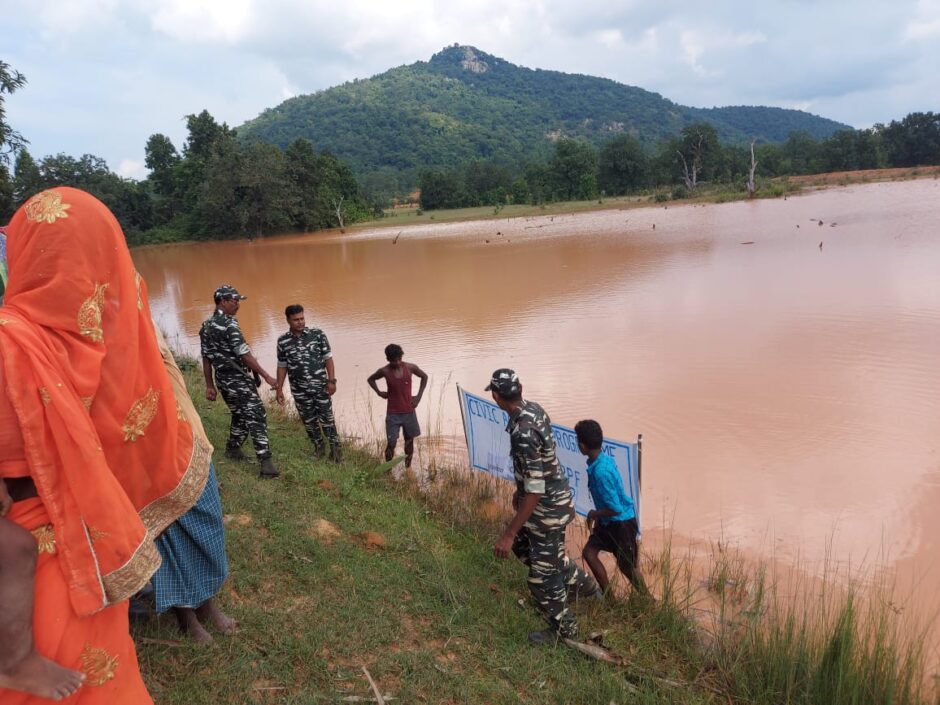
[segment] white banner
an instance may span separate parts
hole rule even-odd
[[[472,394],[464,390],[458,385],[458,392],[471,467],[509,481],[514,482],[509,436],[505,429],[508,422],[508,414],[491,401]],[[584,516],[594,507],[587,483],[587,458],[580,453],[574,430],[557,424],[551,424],[556,443],[556,455],[568,478],[573,491],[577,513]],[[638,445],[605,438],[602,451],[613,458],[623,479],[626,492],[635,504],[638,524],[640,515],[639,451]]]

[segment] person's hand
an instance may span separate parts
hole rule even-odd
[[[215,401],[217,397],[217,389],[213,386],[207,387],[206,392],[206,399],[211,402]]]
[[[494,555],[499,558],[508,558],[510,554],[515,537],[505,532],[494,545]]]
[[[278,404],[283,405],[285,404],[285,397],[284,393],[283,388],[275,388],[276,396],[276,400]]]
[[[270,375],[265,372],[261,375],[265,382],[273,389],[275,389],[277,385],[277,381]]]
[[[593,527],[596,520],[596,510],[590,510],[587,515],[586,520],[586,524],[589,532],[593,532]]]
[[[378,390],[377,393],[380,398],[388,400],[388,393],[389,392],[385,391]]]
[[[336,390],[336,383],[334,382],[328,382],[327,385],[326,389],[329,396],[333,396],[335,394]]]
[[[421,396],[413,396],[411,399],[413,407],[413,408],[417,408],[417,407],[421,400]]]

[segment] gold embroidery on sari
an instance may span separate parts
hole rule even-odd
[[[0,326],[4,326],[9,324],[10,322],[8,319],[0,318]]]
[[[79,333],[88,337],[94,342],[103,342],[102,317],[105,292],[109,285],[105,284],[96,284],[94,293],[80,306],[78,317]]]
[[[108,536],[108,533],[96,527],[87,526],[88,535],[90,540],[93,544],[99,540]]]
[[[85,397],[81,397],[81,400],[85,408],[90,411],[94,398],[93,396],[87,396]]]
[[[51,524],[45,524],[31,531],[38,544],[37,549],[39,554],[45,553],[54,554],[56,551],[56,545],[54,531]]]
[[[48,405],[51,400],[51,396],[47,388],[41,386],[38,391],[43,405]]]
[[[177,487],[165,496],[153,501],[138,513],[147,530],[147,535],[134,554],[124,565],[102,577],[108,603],[113,604],[128,598],[140,589],[160,565],[161,559],[153,541],[176,519],[188,510],[198,499],[205,487],[211,459],[212,447],[204,440],[194,435],[192,452],[188,466]]]
[[[186,419],[183,409],[178,400],[176,403],[176,407],[177,419],[181,421],[185,421]]]
[[[139,310],[143,310],[143,303],[141,286],[142,278],[140,274],[135,269],[135,282],[137,294],[137,306]]]
[[[156,416],[160,392],[151,387],[143,397],[135,402],[127,414],[123,427],[125,441],[136,441],[138,437],[143,436],[146,428]]]
[[[68,218],[67,210],[72,206],[62,202],[62,197],[57,191],[47,190],[35,195],[26,203],[25,210],[27,221],[53,224],[58,218]]]
[[[86,644],[80,656],[81,664],[81,670],[86,674],[86,685],[101,686],[114,678],[119,662],[118,656],[109,654],[106,650]]]

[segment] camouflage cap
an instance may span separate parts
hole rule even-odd
[[[494,390],[502,396],[511,396],[521,391],[521,383],[517,375],[514,370],[507,368],[502,368],[495,370],[492,374],[491,379],[484,391]]]
[[[214,299],[217,301],[227,298],[231,298],[237,300],[243,300],[247,299],[247,296],[241,295],[235,287],[227,284],[222,284],[214,291]]]

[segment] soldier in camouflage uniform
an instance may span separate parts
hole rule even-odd
[[[325,455],[324,439],[329,443],[331,461],[338,462],[342,459],[341,450],[332,407],[331,397],[337,389],[331,347],[322,329],[306,327],[303,307],[297,303],[286,307],[285,314],[290,330],[277,339],[277,372],[276,389],[278,402],[284,404],[283,386],[285,378],[289,379],[291,391],[298,413],[313,444],[315,455],[319,458]]]
[[[246,299],[231,285],[221,285],[214,293],[216,309],[212,317],[203,323],[200,330],[201,351],[207,388],[206,398],[214,402],[219,391],[231,412],[231,425],[225,455],[234,459],[245,459],[241,446],[250,435],[261,468],[261,478],[274,478],[279,474],[272,463],[266,424],[266,413],[257,389],[262,378],[273,387],[276,381],[262,368],[253,355],[234,316],[240,307],[240,301]]]
[[[506,430],[510,435],[511,452],[517,489],[513,497],[515,515],[494,547],[494,553],[501,558],[508,557],[510,550],[529,568],[528,584],[533,598],[549,625],[547,630],[529,633],[530,641],[537,644],[554,644],[560,638],[573,638],[578,631],[575,616],[568,606],[568,594],[601,598],[602,594],[596,582],[568,558],[565,548],[565,529],[575,516],[573,497],[567,478],[555,455],[555,443],[548,414],[538,404],[522,399],[522,386],[514,370],[503,368],[495,371],[486,389],[500,408],[510,415]]]

